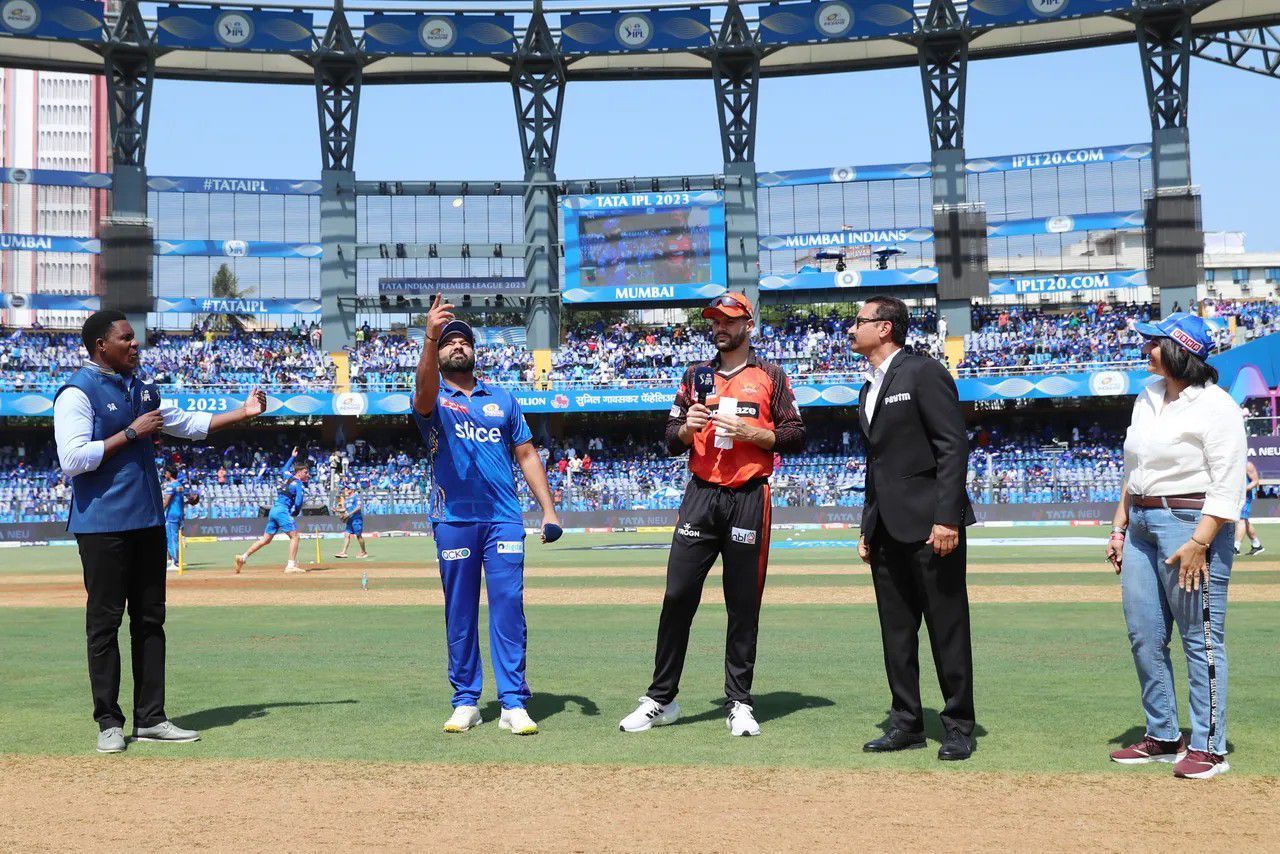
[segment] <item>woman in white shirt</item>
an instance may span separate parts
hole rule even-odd
[[[1122,577],[1123,604],[1146,717],[1146,735],[1140,742],[1110,754],[1121,765],[1172,761],[1176,777],[1204,779],[1226,772],[1227,666],[1224,627],[1228,583],[1233,556],[1233,524],[1244,501],[1246,438],[1239,407],[1217,383],[1217,371],[1205,361],[1212,347],[1212,334],[1202,318],[1177,312],[1156,323],[1135,323],[1134,330],[1144,336],[1150,371],[1159,377],[1138,395],[1124,445],[1126,485],[1116,511],[1106,557]],[[1169,646],[1173,623],[1177,623],[1187,661],[1191,733],[1189,749],[1180,732]]]

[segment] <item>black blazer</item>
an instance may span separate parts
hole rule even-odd
[[[859,396],[859,424],[866,439],[867,453],[866,493],[861,533],[869,541],[879,524],[898,542],[927,541],[934,524],[966,526],[976,521],[965,487],[969,447],[955,381],[937,360],[903,350],[893,358],[876,402],[872,419],[868,422],[864,403],[871,383],[864,383]]]

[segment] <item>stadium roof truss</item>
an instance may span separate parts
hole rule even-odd
[[[894,35],[809,38],[798,32],[788,44],[765,36],[762,19],[778,12],[779,4],[720,2],[695,4],[591,5],[581,2],[514,3],[503,0],[455,0],[380,6],[254,3],[217,5],[205,3],[157,4],[123,0],[108,11],[104,27],[74,38],[17,35],[14,27],[0,26],[0,65],[80,73],[103,73],[103,56],[120,36],[119,20],[139,10],[151,37],[145,46],[158,78],[314,84],[316,64],[335,52],[326,39],[334,18],[345,17],[354,40],[349,53],[362,67],[362,83],[510,82],[531,20],[539,13],[544,15],[563,62],[566,81],[637,79],[705,79],[713,77],[713,53],[733,49],[715,38],[726,19],[741,15],[754,38],[763,77],[917,66],[921,41],[944,33],[968,42],[968,58],[974,60],[1136,42],[1139,14],[1191,8],[1196,55],[1274,76],[1280,66],[1280,41],[1271,26],[1280,24],[1280,0],[1216,0],[1212,2],[1126,2],[1122,0],[981,0],[940,4],[953,8],[954,15],[929,15],[927,2],[918,2]],[[406,41],[400,54],[376,44],[365,24],[380,15],[503,17],[511,23],[510,39],[486,53],[426,49],[416,40]],[[680,11],[697,12],[706,34],[673,47],[656,38],[647,46],[627,50],[606,39],[598,50],[568,46],[566,26],[581,26],[581,15],[633,12],[649,16]],[[288,47],[233,49],[192,36],[188,46],[174,46],[182,29],[162,21],[179,13],[210,15],[239,10],[252,22],[254,14],[301,15],[312,29]],[[1007,11],[1024,3],[1032,10],[1067,7],[1060,16],[1037,21],[1020,20],[1015,12],[1006,25],[976,16],[981,8]],[[861,14],[872,8],[904,8],[910,0],[843,0],[843,4]],[[25,0],[25,7],[73,7],[77,0]]]

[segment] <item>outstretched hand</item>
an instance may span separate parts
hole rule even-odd
[[[251,418],[263,414],[267,406],[267,399],[266,394],[262,389],[254,388],[244,402],[243,407],[246,415]]]

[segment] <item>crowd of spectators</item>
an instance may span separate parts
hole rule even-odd
[[[264,513],[274,500],[280,468],[297,442],[314,466],[306,509],[319,513],[335,502],[340,487],[350,484],[360,490],[368,514],[426,514],[431,476],[422,443],[393,433],[373,441],[341,439],[329,446],[310,445],[287,431],[264,431],[265,440],[237,440],[225,445],[170,444],[157,454],[157,466],[175,462],[202,500],[188,510],[191,517],[226,518],[253,517]],[[1100,502],[1117,501],[1123,478],[1122,427],[1064,423],[1030,428],[994,422],[969,428],[971,449],[967,487],[974,501],[989,504]],[[566,511],[675,509],[689,476],[685,459],[669,457],[651,431],[639,436],[616,432],[609,436],[571,437],[538,445],[558,507]],[[772,492],[777,506],[857,507],[862,504],[866,470],[859,432],[852,427],[811,430],[807,452],[778,460]],[[51,443],[0,446],[0,522],[63,521],[71,492],[58,468]],[[536,506],[517,476],[526,509]],[[1262,494],[1275,496],[1278,487],[1267,486]]]
[[[955,366],[961,376],[1095,368],[1099,366],[1141,367],[1141,338],[1130,330],[1132,322],[1151,319],[1157,312],[1151,305],[1096,302],[1066,310],[1041,306],[995,305],[972,307],[973,333],[964,336],[964,358]],[[712,350],[700,325],[595,322],[568,327],[547,371],[535,370],[533,355],[522,343],[491,343],[478,348],[477,369],[487,380],[508,386],[615,387],[674,384],[690,362],[707,357]],[[321,345],[319,325],[313,323],[279,330],[212,332],[206,326],[183,332],[152,331],[142,356],[144,369],[157,381],[174,390],[203,388],[242,393],[257,384],[279,392],[332,389],[337,367]],[[845,311],[793,311],[779,317],[766,314],[759,322],[754,345],[761,355],[783,365],[796,381],[857,382],[867,367],[865,361],[848,347],[845,334],[851,319]],[[84,354],[76,333],[27,329],[0,331],[0,391],[53,391],[80,363]],[[351,383],[356,391],[402,390],[411,387],[422,341],[398,331],[378,331],[365,324],[358,331],[349,358]],[[1198,308],[1215,319],[1219,346],[1229,346],[1232,336],[1228,319],[1234,317],[1239,337],[1246,341],[1280,329],[1280,310],[1270,302],[1204,302]],[[946,363],[943,343],[946,335],[932,309],[914,314],[907,344]]]

